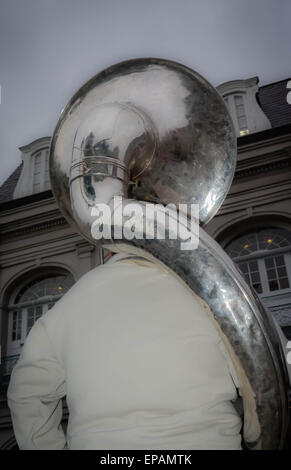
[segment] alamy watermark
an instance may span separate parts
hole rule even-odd
[[[193,250],[197,248],[199,243],[199,204],[169,204],[166,206],[146,202],[140,203],[133,200],[124,200],[119,196],[114,196],[112,204],[96,203],[91,209],[91,215],[94,219],[91,226],[91,233],[93,238],[97,240],[103,239],[108,240],[112,239],[119,240],[124,239],[128,240],[139,239],[154,240],[152,239],[164,240],[166,239],[179,241],[181,250]]]

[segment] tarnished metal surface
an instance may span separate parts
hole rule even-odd
[[[111,123],[110,106],[117,103],[131,107],[152,125],[152,134],[156,140],[156,147],[152,156],[152,146],[148,142],[148,148],[132,160],[131,165],[132,178],[137,184],[130,195],[137,199],[164,203],[198,203],[200,207],[200,223],[206,223],[214,216],[225,198],[232,180],[236,161],[236,139],[231,120],[224,102],[215,89],[207,81],[194,71],[180,64],[162,59],[137,59],[115,65],[96,75],[77,92],[66,107],[60,119],[52,141],[51,176],[52,186],[63,211],[72,219],[69,184],[72,149],[79,137],[81,128],[85,140],[93,140],[93,145],[86,147],[93,154],[100,155],[100,146],[94,149],[95,135],[100,124],[105,128],[107,120]],[[103,140],[111,136],[116,143],[117,137],[111,128],[112,135],[105,131]],[[99,119],[101,114],[98,108],[109,104],[108,111],[103,110],[103,118]],[[118,147],[123,150],[123,135],[117,131],[120,140]],[[74,149],[73,159],[78,158]],[[136,150],[139,145],[134,143]]]
[[[264,449],[280,448],[283,442],[287,426],[286,374],[277,336],[270,319],[256,296],[247,285],[226,253],[200,228],[198,248],[192,251],[181,251],[181,239],[146,239],[144,234],[140,232],[140,239],[114,240],[114,229],[109,225],[112,241],[96,240],[92,235],[92,208],[99,203],[112,204],[113,196],[120,196],[125,203],[128,197],[139,201],[141,227],[145,227],[146,201],[165,204],[200,203],[200,222],[205,223],[215,215],[226,195],[232,180],[236,160],[235,135],[226,107],[214,88],[195,72],[179,64],[159,59],[141,59],[118,64],[97,75],[79,90],[65,109],[56,128],[52,141],[50,160],[51,182],[56,199],[64,215],[87,240],[114,250],[148,257],[173,273],[200,299],[219,332],[231,356],[239,379],[244,405],[244,439],[249,448]],[[153,221],[157,231],[163,231],[172,215],[168,213],[164,222]],[[121,221],[120,232],[125,227]],[[188,223],[180,219],[180,225]]]

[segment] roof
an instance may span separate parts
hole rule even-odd
[[[260,105],[264,112],[267,116],[271,123],[272,127],[277,127],[285,125],[291,123],[291,105],[287,101],[287,83],[289,79],[284,80],[280,81],[259,88],[258,96],[258,100]]]
[[[2,185],[0,188],[0,204],[1,204],[10,200],[13,199],[13,193],[16,186],[18,180],[20,176],[23,164],[23,162],[22,162]]]

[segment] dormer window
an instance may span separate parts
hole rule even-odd
[[[32,194],[36,194],[50,189],[49,168],[49,152],[50,138],[46,137],[37,140],[26,146],[19,148],[22,152],[23,165],[21,174],[14,192],[14,198],[24,197]]]
[[[233,121],[234,126],[238,137],[246,135],[250,133],[257,132],[270,128],[271,124],[257,102],[256,95],[258,91],[258,78],[256,77],[246,80],[238,80],[227,82],[217,87],[217,89],[223,98]]]

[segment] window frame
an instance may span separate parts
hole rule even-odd
[[[28,309],[33,306],[35,310],[38,306],[42,306],[42,312],[40,316],[44,315],[49,309],[53,305],[72,287],[75,282],[74,278],[70,271],[58,270],[49,269],[47,272],[39,273],[32,276],[25,282],[20,283],[11,297],[11,301],[8,306],[8,317],[7,334],[6,355],[7,357],[17,355],[19,355],[22,347],[25,341],[26,337],[34,323],[29,328],[28,321]],[[23,300],[22,298],[26,292],[34,288],[32,287],[43,281],[48,281],[53,278],[56,278],[56,284],[64,282],[66,288],[58,294],[52,295],[44,295],[37,297]],[[13,340],[13,316],[15,312],[18,316],[18,321],[21,322],[20,331],[20,336]],[[57,280],[57,277],[65,276],[63,280]]]
[[[262,287],[262,293],[256,292],[263,305],[277,321],[281,328],[291,325],[291,231],[285,228],[271,226],[267,227],[265,226],[250,231],[232,240],[225,246],[225,250],[241,272],[241,270],[238,265],[242,263],[248,263],[252,261],[257,261]],[[266,258],[271,258],[279,255],[283,257],[290,287],[271,291],[270,289],[265,262]],[[244,243],[244,238],[249,250],[254,246],[258,247],[245,255],[231,256],[232,253],[239,253],[245,248]],[[268,243],[268,231],[270,231],[270,235],[273,239],[274,244],[278,244],[275,248],[260,248],[261,245],[266,246],[266,240]],[[281,239],[276,239],[276,235],[281,235]],[[289,244],[285,246],[285,241]],[[238,245],[234,246],[237,241]],[[245,278],[244,274],[241,275]],[[254,289],[253,285],[250,286]],[[283,246],[277,246],[284,244]]]
[[[258,293],[259,297],[264,297],[274,295],[281,293],[291,293],[291,247],[287,247],[283,249],[265,250],[259,250],[249,255],[241,256],[232,258],[233,262],[237,265],[244,263],[248,263],[251,261],[257,261],[262,285],[262,293]],[[279,289],[271,291],[269,287],[269,282],[267,276],[267,272],[264,261],[267,258],[275,257],[277,255],[284,255],[285,267],[287,272],[289,283],[289,288]]]

